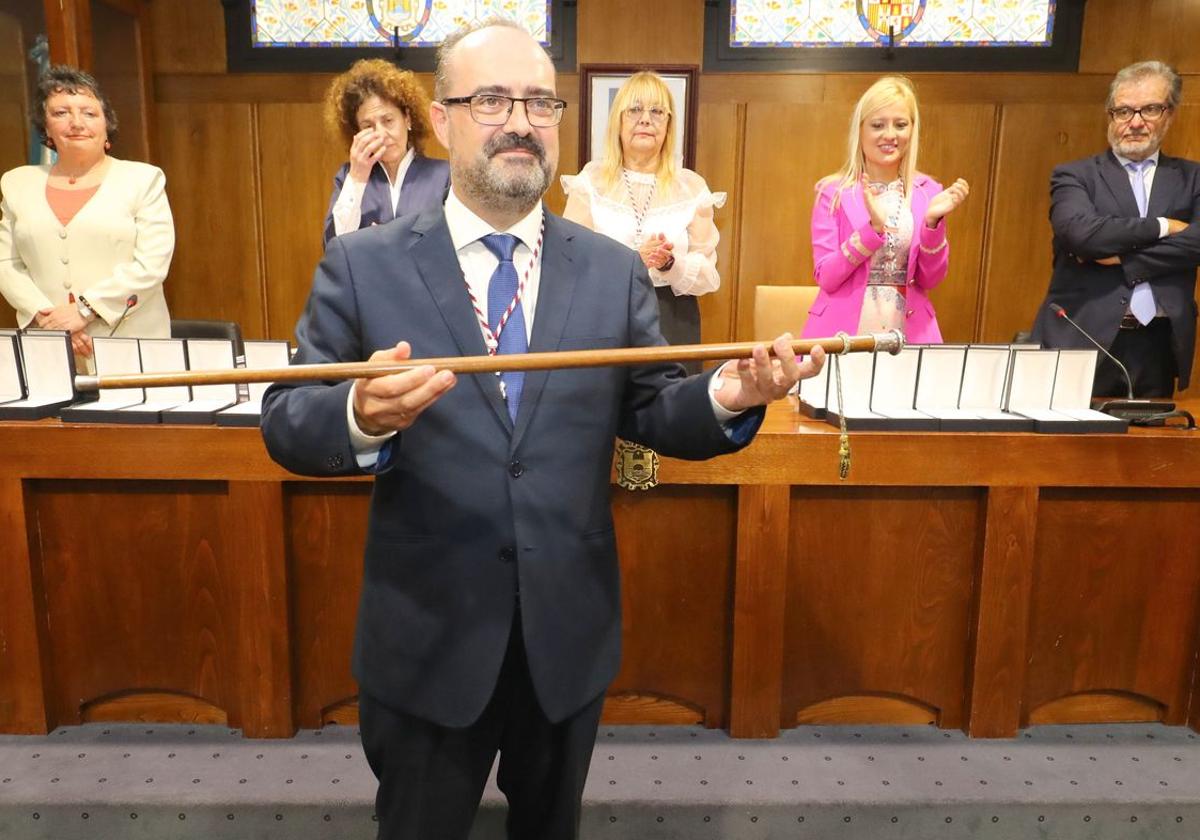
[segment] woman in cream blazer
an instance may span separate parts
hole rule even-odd
[[[82,295],[98,317],[86,325],[89,335],[107,335],[123,313],[130,295],[137,294],[137,301],[117,328],[116,336],[169,337],[170,318],[162,288],[174,250],[174,229],[162,170],[148,164],[110,158],[110,167],[95,193],[65,227],[58,221],[45,196],[50,166],[22,166],[0,176],[0,293],[17,311],[18,327],[32,326],[37,312],[54,308]]]
[[[18,167],[0,176],[0,293],[16,311],[18,326],[69,330],[77,356],[91,356],[91,335],[165,337],[170,335],[170,319],[162,288],[174,250],[174,228],[162,171],[148,164],[121,160],[107,155],[117,128],[115,113],[91,76],[72,67],[53,66],[39,79],[33,121],[48,147],[59,153],[52,165]]]

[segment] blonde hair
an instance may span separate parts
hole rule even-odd
[[[865,161],[861,144],[862,125],[876,112],[891,105],[900,104],[908,109],[912,122],[911,136],[904,157],[900,163],[900,175],[903,181],[906,194],[911,190],[917,167],[920,121],[917,98],[911,81],[903,76],[886,76],[879,79],[864,92],[857,102],[850,121],[846,161],[838,171],[821,179],[816,186],[818,191],[831,183],[837,183],[838,187],[832,206],[836,208],[844,191],[851,188],[860,181],[865,169]]]
[[[676,111],[673,97],[669,88],[658,74],[651,71],[641,71],[630,77],[616,93],[609,114],[605,143],[604,156],[600,165],[601,185],[605,191],[613,190],[620,181],[623,164],[623,151],[621,141],[621,131],[625,110],[638,102],[645,108],[657,106],[666,109],[668,113],[664,142],[660,150],[655,175],[659,188],[669,188],[677,177],[678,167],[675,157],[675,135],[674,124]]]

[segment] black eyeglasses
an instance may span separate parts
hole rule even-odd
[[[1135,115],[1140,115],[1145,122],[1152,122],[1160,118],[1171,109],[1170,105],[1159,103],[1153,103],[1137,108],[1133,108],[1125,106],[1110,108],[1107,112],[1111,119],[1117,122],[1121,123],[1130,122]]]
[[[550,97],[513,97],[497,94],[485,94],[447,98],[440,100],[443,105],[468,105],[471,116],[477,123],[490,126],[505,125],[517,101],[523,103],[528,121],[533,127],[553,127],[560,123],[567,104],[564,100]]]

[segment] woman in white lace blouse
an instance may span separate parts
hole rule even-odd
[[[716,248],[720,237],[713,221],[714,208],[723,205],[726,193],[712,193],[701,176],[680,166],[676,156],[674,122],[676,112],[671,91],[657,74],[648,71],[635,74],[616,93],[610,112],[603,158],[587,164],[578,175],[561,178],[568,200],[564,216],[636,249],[648,269],[658,297],[662,335],[673,345],[700,342],[700,319],[697,296],[715,291],[721,282],[716,266]]]

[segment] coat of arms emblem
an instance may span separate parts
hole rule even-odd
[[[925,12],[926,0],[909,0],[905,2],[897,2],[889,0],[857,0],[857,10],[861,23],[871,37],[877,42],[888,46],[890,34],[898,42],[910,34]]]
[[[627,490],[646,490],[658,485],[657,475],[659,460],[657,453],[646,447],[618,439],[615,450],[615,465],[618,485]]]

